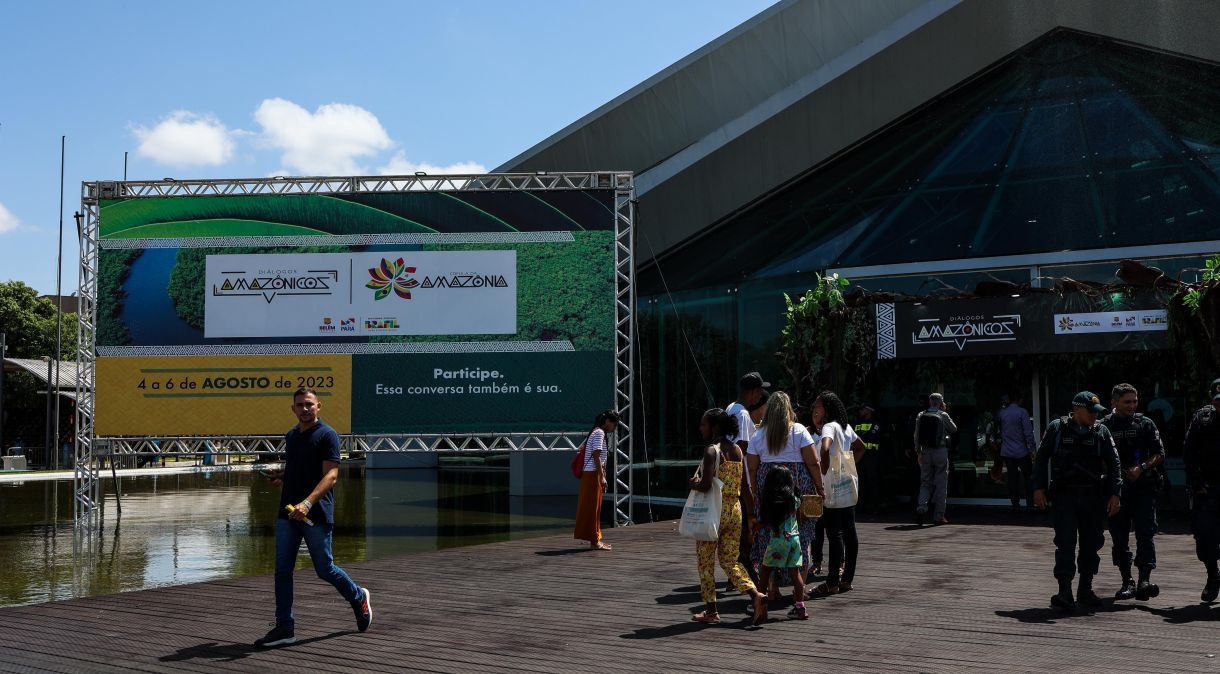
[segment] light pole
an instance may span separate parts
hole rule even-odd
[[[51,445],[51,423],[52,406],[51,395],[52,381],[51,360],[47,355],[40,358],[46,363],[47,375],[46,423],[44,437],[45,459],[48,465],[54,468],[59,468],[58,454]]]

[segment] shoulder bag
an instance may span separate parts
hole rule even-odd
[[[716,541],[719,537],[719,529],[722,507],[723,482],[717,477],[713,476],[710,487],[707,491],[691,490],[684,506],[678,529],[679,535],[699,541]],[[717,445],[715,466],[718,473],[721,460],[721,452]],[[702,465],[696,475],[701,477]]]

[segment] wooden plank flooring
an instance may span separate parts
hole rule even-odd
[[[612,553],[581,551],[565,536],[543,537],[343,565],[359,583],[371,588],[376,619],[369,633],[356,633],[349,606],[308,570],[297,573],[297,645],[261,652],[249,644],[267,630],[273,608],[272,581],[265,576],[166,588],[0,610],[0,671],[109,672],[127,671],[578,672],[609,671],[902,672],[1203,672],[1220,671],[1220,608],[1198,603],[1203,574],[1187,533],[1166,533],[1158,536],[1161,596],[1149,602],[1111,602],[1094,615],[1056,613],[1047,607],[1053,590],[1051,530],[1041,521],[1029,524],[963,524],[921,529],[885,522],[861,523],[861,562],[855,592],[812,602],[810,621],[786,621],[786,604],[772,611],[773,620],[761,628],[745,627],[743,596],[721,592],[725,625],[707,628],[688,619],[700,605],[692,543],[677,537],[671,522],[607,531]],[[1098,593],[1111,597],[1118,581],[1105,549]]]

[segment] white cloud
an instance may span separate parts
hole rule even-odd
[[[2,234],[24,228],[23,223],[0,202],[0,234]]]
[[[478,174],[487,172],[486,166],[476,162],[459,162],[445,166],[438,166],[426,162],[418,163],[409,162],[404,152],[398,151],[387,164],[378,168],[377,173],[381,175],[412,175],[418,172],[423,172],[431,175],[454,174]]]
[[[214,116],[198,114],[181,110],[174,112],[151,128],[136,125],[132,130],[139,142],[137,154],[168,166],[177,167],[212,166],[224,164],[232,158],[236,149],[235,132],[230,130]]]
[[[358,158],[371,157],[395,145],[375,115],[359,106],[339,103],[324,104],[312,113],[294,102],[279,98],[265,99],[254,113],[255,119],[262,129],[260,141],[263,145],[282,151],[281,163],[288,173],[300,175],[342,175],[363,173]]]

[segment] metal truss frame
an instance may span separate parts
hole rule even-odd
[[[107,199],[290,194],[335,194],[434,191],[614,190],[615,357],[614,406],[621,415],[612,455],[614,522],[617,527],[632,524],[634,495],[632,414],[635,305],[634,228],[634,176],[628,172],[527,173],[429,176],[284,177],[226,180],[101,181],[82,183],[82,214],[78,328],[77,427],[75,451],[75,520],[78,525],[95,526],[100,523],[100,483],[99,458],[109,456],[268,454],[282,452],[282,436],[152,437],[95,437],[94,429],[96,366],[96,332],[100,238],[99,221],[100,202]],[[577,449],[586,437],[584,432],[469,434],[343,435],[343,449],[348,452],[467,451],[553,451]]]
[[[76,399],[76,429],[74,447],[74,523],[90,530],[100,525],[101,482],[98,462],[94,460],[95,450],[94,424],[96,367],[96,336],[100,234],[99,227],[99,202],[95,199],[82,201],[83,220],[78,233],[80,252],[78,288],[78,319]]]
[[[443,434],[435,435],[341,435],[341,449],[344,453],[476,451],[480,452],[577,450],[585,438],[585,433],[581,431],[492,435]],[[280,454],[284,451],[284,435],[267,436],[221,436],[209,437],[193,436],[157,437],[113,437],[95,439],[97,457],[150,456],[178,456]]]

